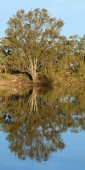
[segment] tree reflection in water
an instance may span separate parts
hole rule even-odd
[[[68,94],[65,98],[66,93],[57,93],[54,91],[47,91],[47,94],[41,95],[39,94],[42,94],[37,91],[37,89],[32,89],[25,95],[20,96],[18,95],[13,95],[4,97],[0,97],[0,102],[1,102],[0,106],[1,110],[0,117],[0,123],[2,126],[2,130],[8,134],[6,139],[9,141],[9,147],[11,151],[16,153],[17,156],[21,159],[26,159],[26,157],[30,157],[32,159],[36,159],[37,161],[48,160],[49,157],[51,153],[60,149],[60,150],[64,149],[65,145],[62,139],[61,138],[61,133],[67,131],[68,128],[70,128],[72,132],[76,132],[77,133],[81,129],[85,130],[85,118],[83,97],[81,101],[81,95],[77,94],[78,95],[70,96],[73,94]]]

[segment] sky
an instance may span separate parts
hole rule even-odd
[[[0,3],[0,21],[1,25],[0,30],[0,38],[6,36],[5,33],[4,33],[7,28],[7,23],[11,17],[16,14],[17,11],[23,9],[27,12],[26,13],[31,10],[33,10],[36,8],[41,8],[39,9],[45,8],[50,13],[51,17],[56,17],[57,21],[59,19],[63,20],[65,24],[64,25],[60,33],[68,38],[69,38],[69,36],[75,35],[75,34],[79,36],[79,37],[83,37],[85,33],[85,0],[13,0],[2,0]]]

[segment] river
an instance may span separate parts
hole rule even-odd
[[[1,170],[31,170],[73,170],[81,170],[85,169],[85,90],[83,89],[76,90],[68,89],[64,89],[57,87],[58,88],[44,89],[38,89],[34,88],[19,94],[20,93],[15,93],[11,94],[4,92],[0,92],[0,153],[1,157],[0,158],[0,164]]]

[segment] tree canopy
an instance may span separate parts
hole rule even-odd
[[[85,34],[82,38],[77,35],[74,35],[70,36],[67,40],[66,36],[61,35],[60,32],[64,24],[63,20],[59,19],[58,21],[56,18],[51,17],[50,13],[45,9],[41,9],[37,8],[36,9],[32,11],[32,10],[27,13],[26,14],[24,10],[21,10],[17,11],[15,15],[11,18],[9,19],[8,23],[8,27],[5,32],[7,37],[3,37],[0,41],[0,69],[4,69],[6,73],[8,68],[11,70],[27,73],[31,78],[34,84],[36,83],[38,79],[38,75],[46,71],[51,70],[53,69],[55,73],[59,70],[72,71],[78,71],[81,67],[81,71],[84,70],[84,64],[80,61],[85,61],[85,55],[84,57],[85,49]],[[81,65],[82,67],[79,66]]]
[[[35,82],[37,77],[37,70],[39,70],[42,66],[42,68],[47,66],[45,65],[51,64],[51,61],[53,61],[53,59],[57,58],[57,53],[58,55],[60,46],[59,48],[60,35],[60,31],[64,23],[62,20],[57,20],[56,18],[52,18],[45,8],[41,10],[38,8],[33,11],[29,11],[26,15],[24,10],[20,10],[11,18],[10,19],[7,24],[8,24],[8,29],[4,32],[6,32],[7,37],[2,39],[2,44],[5,48],[5,53],[7,53],[7,47],[8,49],[8,57],[9,63],[12,68],[19,69],[20,71],[24,70],[28,72],[31,76],[33,80],[33,82]]]

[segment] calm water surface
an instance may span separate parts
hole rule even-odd
[[[58,88],[56,89],[50,89],[52,90],[44,89],[32,89],[25,93],[21,94],[14,94],[0,93],[0,156],[1,154],[0,161],[0,169],[3,170],[24,170],[22,169],[29,170],[60,170],[85,170],[85,98],[85,91],[82,89],[74,91],[70,90]]]

